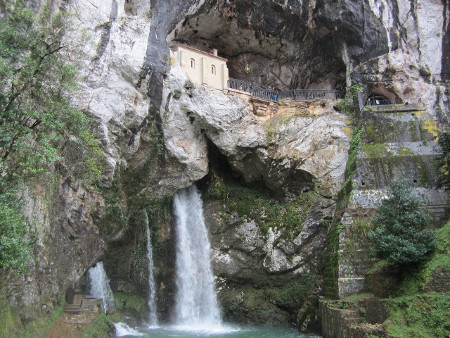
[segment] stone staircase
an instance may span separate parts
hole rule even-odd
[[[342,298],[352,294],[363,292],[366,287],[365,278],[373,262],[368,253],[370,248],[366,239],[366,234],[368,230],[365,226],[371,218],[378,204],[385,195],[394,177],[402,175],[410,179],[415,194],[421,196],[429,211],[435,220],[434,224],[438,225],[447,220],[450,212],[448,201],[448,194],[443,190],[434,188],[437,173],[433,163],[440,155],[437,143],[436,121],[417,105],[399,106],[391,105],[389,111],[363,111],[362,121],[365,128],[361,138],[361,145],[356,160],[356,170],[352,180],[353,189],[349,204],[342,219],[345,231],[341,231],[339,235],[339,261],[338,296]]]
[[[73,314],[77,314],[91,311],[95,311],[97,307],[97,304],[102,301],[101,300],[94,297],[84,295],[80,294],[75,294],[72,303],[66,303],[64,306],[63,311],[66,313]]]
[[[374,312],[378,309],[382,309],[377,299],[369,294],[365,294],[361,299],[355,300],[336,300],[320,299],[319,304],[319,310],[321,321],[322,336],[326,338],[328,337],[337,338],[360,338],[373,336],[382,337],[386,337],[382,323],[385,319],[385,315],[382,315],[375,321],[369,319],[374,315],[369,314],[370,311]]]

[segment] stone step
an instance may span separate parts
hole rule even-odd
[[[81,309],[75,310],[76,309],[70,310],[64,310],[65,313],[75,314],[84,313],[85,311],[86,310],[79,308]]]

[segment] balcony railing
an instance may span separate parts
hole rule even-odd
[[[344,93],[340,91],[334,90],[301,89],[287,90],[278,90],[263,88],[246,81],[230,78],[228,79],[228,88],[245,92],[262,99],[276,101],[282,99],[302,100],[325,99],[335,100],[343,97]]]

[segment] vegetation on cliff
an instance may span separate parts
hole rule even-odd
[[[409,180],[403,177],[392,180],[392,185],[388,192],[388,198],[383,200],[377,214],[371,222],[376,226],[373,230],[369,231],[368,236],[374,243],[375,247],[373,255],[388,262],[402,265],[420,262],[434,249],[434,232],[430,229],[424,229],[429,225],[431,218],[422,206],[422,202],[420,198],[412,194],[412,189]]]
[[[294,237],[302,230],[303,224],[312,208],[320,199],[319,195],[313,191],[306,192],[294,197],[287,197],[284,202],[271,197],[268,193],[262,190],[249,188],[232,181],[228,182],[224,178],[214,178],[207,192],[207,197],[221,200],[227,208],[228,212],[236,212],[240,217],[244,217],[255,220],[262,232],[265,233],[271,228],[281,230],[288,237]],[[225,212],[222,216],[226,222],[227,215]]]
[[[439,187],[445,187],[447,190],[450,189],[449,161],[450,159],[450,132],[443,132],[439,133],[439,137],[438,142],[441,147],[443,152],[440,158],[438,164],[439,172],[438,183],[437,181]]]
[[[18,190],[28,181],[54,170],[57,164],[61,169],[90,184],[100,177],[101,171],[100,161],[101,151],[90,129],[90,121],[83,112],[76,109],[71,105],[70,98],[77,86],[76,66],[68,59],[67,47],[62,40],[69,24],[69,14],[62,12],[52,14],[49,1],[36,15],[22,0],[6,0],[0,2],[2,17],[0,21],[0,170],[0,185],[0,267],[6,268],[15,267],[22,271],[29,256],[29,247],[32,242],[28,224],[20,215],[21,205]],[[78,165],[73,165],[72,161],[76,161]]]
[[[444,226],[436,231],[436,250],[422,263],[416,268],[412,268],[404,274],[402,283],[398,286],[397,296],[388,302],[390,315],[386,324],[386,330],[390,337],[448,337],[450,333],[450,317],[448,311],[450,304],[450,297],[448,294],[448,278],[450,275],[450,222],[447,222]]]

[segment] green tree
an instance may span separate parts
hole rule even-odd
[[[71,172],[90,184],[101,176],[101,151],[94,137],[90,131],[90,119],[71,105],[70,101],[78,82],[74,64],[67,59],[68,52],[63,37],[69,25],[69,16],[66,12],[52,13],[49,1],[36,13],[26,6],[26,0],[0,0],[0,178],[0,267],[19,267],[25,264],[30,241],[30,237],[27,224],[20,215],[20,200],[17,193],[21,184],[26,184],[28,180],[51,171],[57,161],[63,166],[67,164],[64,157],[64,149],[69,146],[80,154],[81,162]]]
[[[431,219],[429,215],[423,207],[421,199],[414,195],[408,179],[401,177],[393,180],[392,185],[388,193],[388,198],[383,200],[381,205],[372,221],[375,226],[373,230],[369,231],[368,236],[373,242],[375,246],[373,253],[374,256],[392,263],[403,265],[420,262],[435,248],[434,233],[431,229],[425,229],[429,224]]]

